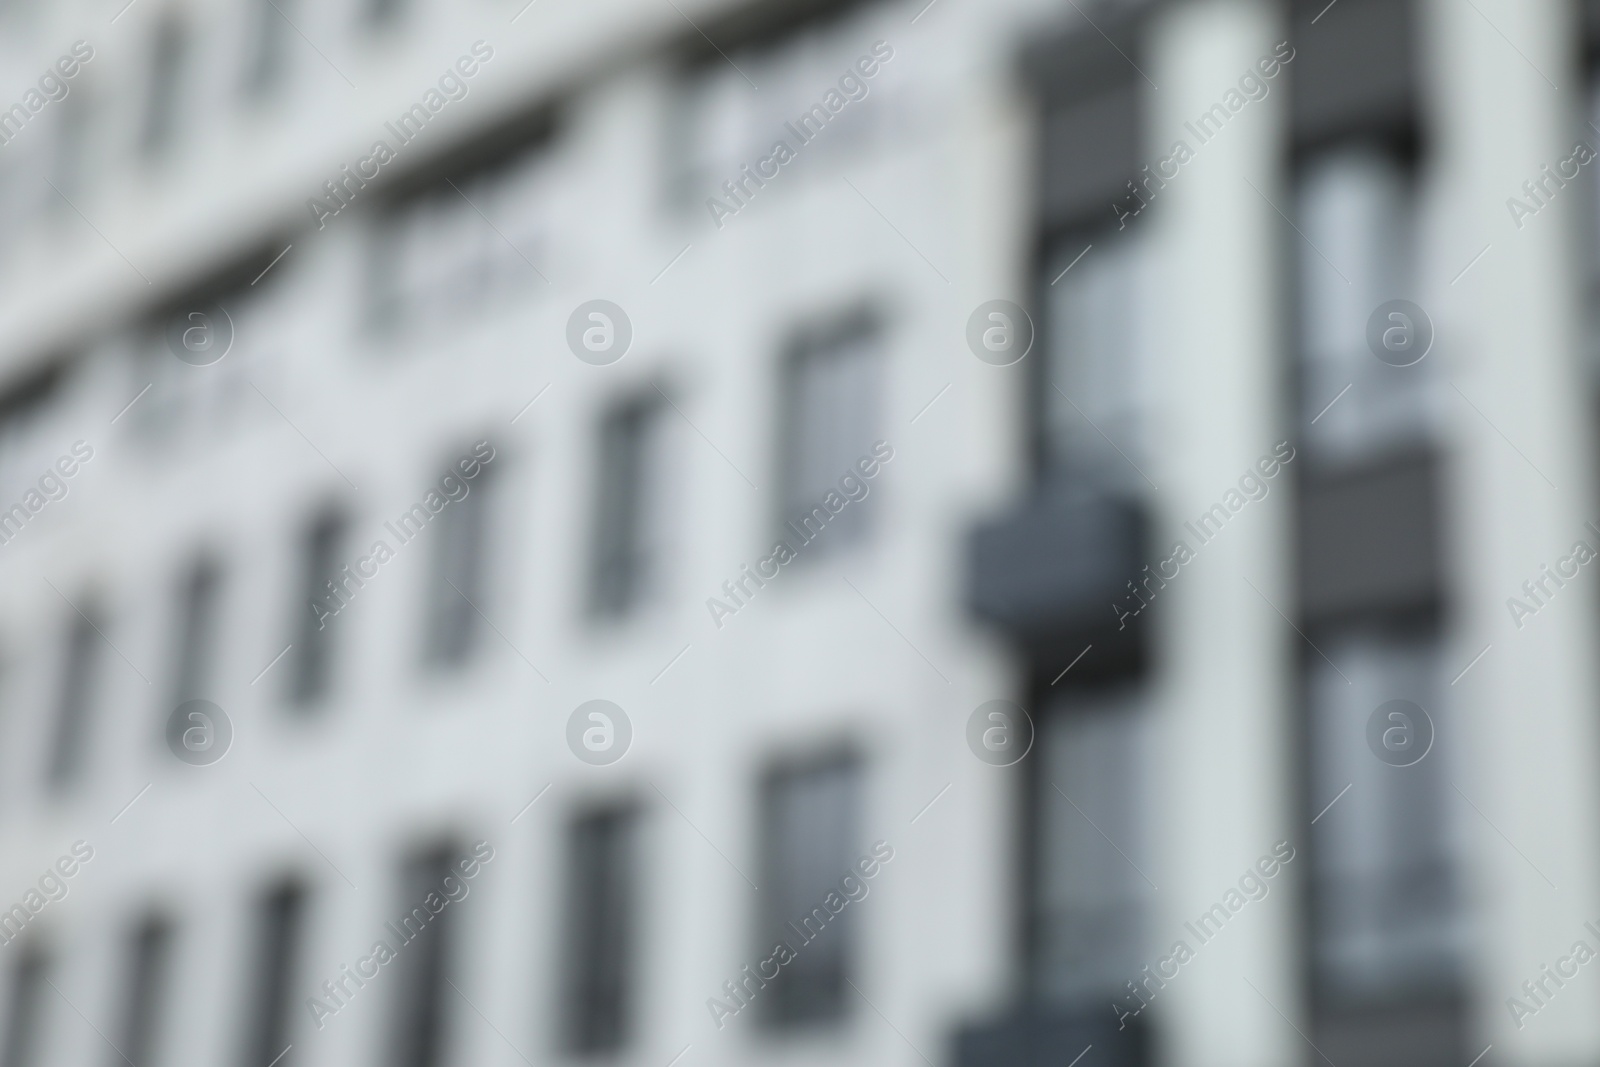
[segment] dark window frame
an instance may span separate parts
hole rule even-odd
[[[175,11],[167,11],[156,20],[152,33],[144,110],[139,133],[141,154],[148,160],[170,152],[181,132],[179,111],[191,43],[191,33]]]
[[[486,592],[494,541],[494,492],[499,478],[488,464],[480,464],[478,474],[466,479],[455,466],[445,466],[443,477],[453,477],[467,487],[464,497],[449,502],[436,520],[430,554],[423,627],[422,660],[435,670],[463,668],[482,647],[482,628],[478,605]]]
[[[293,992],[297,987],[295,978],[305,953],[305,937],[309,908],[309,890],[301,880],[291,876],[276,883],[257,899],[252,966],[244,1043],[240,1060],[242,1067],[294,1067],[297,1059],[292,1052],[292,1040],[299,1014]]]
[[[808,781],[821,785],[834,775],[842,778],[844,835],[837,843],[836,871],[809,871],[830,886],[852,872],[852,866],[866,850],[865,815],[867,760],[850,744],[840,744],[802,757],[770,763],[761,775],[759,788],[760,876],[761,892],[751,950],[757,959],[768,957],[776,940],[787,941],[797,955],[755,994],[756,1020],[768,1031],[788,1032],[845,1025],[853,1014],[854,998],[848,991],[850,976],[858,970],[862,948],[859,906],[852,903],[817,932],[804,928],[811,938],[802,944],[790,925],[811,915],[827,890],[796,889],[796,878],[783,862],[792,845],[776,822],[785,815],[777,810],[785,789],[804,788]]]
[[[50,1029],[44,1022],[49,1016],[45,992],[53,962],[50,954],[34,941],[23,948],[23,952],[9,968],[6,1013],[6,1031],[0,1049],[0,1067],[36,1067],[45,1061],[44,1050],[48,1048]]]
[[[289,31],[293,27],[281,8],[292,0],[254,0],[255,10],[253,14],[248,56],[241,88],[243,95],[254,100],[264,99],[283,87],[290,68]]]
[[[386,1062],[396,1067],[437,1067],[449,1061],[452,1032],[452,1003],[446,991],[459,949],[459,909],[464,899],[448,903],[400,948],[391,997]],[[424,902],[428,893],[441,891],[441,884],[446,876],[464,882],[455,865],[465,853],[453,839],[412,853],[401,865],[397,925],[411,933],[404,920],[418,907],[428,912]]]
[[[119,1027],[119,1045],[109,1062],[130,1064],[134,1067],[154,1067],[162,1058],[157,1054],[170,994],[173,990],[172,974],[177,933],[175,923],[163,913],[153,912],[140,920],[132,932],[127,961],[124,1008]]]
[[[822,499],[802,500],[800,496],[800,427],[808,415],[801,399],[800,383],[810,361],[864,357],[876,363],[877,380],[871,384],[875,392],[871,403],[874,441],[878,430],[886,425],[885,412],[892,361],[889,315],[877,302],[863,300],[822,319],[820,325],[792,329],[782,347],[776,379],[777,438],[773,459],[774,483],[778,488],[770,520],[777,539],[800,551],[796,562],[826,557],[871,543],[876,523],[872,515],[879,506],[866,504],[870,497],[846,506],[852,523],[844,537],[814,536],[822,547],[804,550],[790,523],[810,514],[792,511],[798,506],[820,507]],[[859,343],[871,346],[869,353],[851,356],[851,348]],[[843,467],[833,475],[836,479],[851,472]]]
[[[635,613],[650,596],[653,581],[658,575],[659,562],[648,543],[648,514],[651,434],[666,416],[668,404],[664,396],[653,387],[632,393],[611,404],[602,414],[597,431],[595,493],[591,516],[592,534],[587,596],[590,615],[597,619],[620,619]]]
[[[177,589],[174,635],[175,639],[172,672],[171,706],[175,708],[187,701],[208,697],[208,680],[218,652],[217,632],[220,625],[226,584],[224,567],[219,557],[204,551],[197,555],[186,569]]]
[[[623,801],[578,813],[568,824],[566,844],[567,886],[563,914],[563,1046],[570,1052],[585,1054],[620,1051],[634,1037],[639,983],[635,980],[640,914],[639,886],[642,808],[632,801]]]
[[[81,778],[89,761],[89,725],[94,712],[104,654],[99,645],[106,642],[101,630],[105,624],[105,611],[92,593],[83,610],[75,607],[67,619],[67,637],[63,648],[47,770],[47,781],[53,792],[63,792]]]
[[[295,648],[287,690],[289,702],[306,708],[326,699],[334,687],[336,673],[334,655],[337,650],[333,634],[344,609],[322,618],[315,606],[333,596],[328,586],[340,575],[339,554],[349,535],[349,523],[346,512],[331,504],[317,511],[303,531],[295,594],[292,630]]]

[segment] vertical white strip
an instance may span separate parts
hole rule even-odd
[[[1580,939],[1600,950],[1584,921],[1600,919],[1595,652],[1600,643],[1594,616],[1600,571],[1592,565],[1554,594],[1518,629],[1507,602],[1581,540],[1600,550],[1600,539],[1584,525],[1595,516],[1591,378],[1580,369],[1585,326],[1579,297],[1593,270],[1595,162],[1518,227],[1507,201],[1528,199],[1520,187],[1570,155],[1576,140],[1598,140],[1584,121],[1585,77],[1577,66],[1576,6],[1503,0],[1431,0],[1424,37],[1436,43],[1432,84],[1440,118],[1435,163],[1447,217],[1437,223],[1431,274],[1437,277],[1440,358],[1453,384],[1447,409],[1458,460],[1445,527],[1460,546],[1454,574],[1462,608],[1455,660],[1464,667],[1486,644],[1490,649],[1454,686],[1473,764],[1460,788],[1471,830],[1477,929],[1472,967],[1480,1045],[1492,1041],[1500,1062],[1549,1065],[1593,1061],[1600,1055],[1600,974],[1580,972],[1542,1008],[1516,1025],[1507,1001],[1546,964],[1554,966]]]
[[[1197,954],[1160,993],[1154,1010],[1164,1062],[1179,1067],[1265,1067],[1315,1058],[1296,1029],[1305,1030],[1294,885],[1309,860],[1304,842],[1294,838],[1296,794],[1291,790],[1294,665],[1302,642],[1283,614],[1294,617],[1289,486],[1296,464],[1274,474],[1267,497],[1247,502],[1239,482],[1287,436],[1284,250],[1296,239],[1273,205],[1289,210],[1283,168],[1287,130],[1288,72],[1278,72],[1264,98],[1246,102],[1239,83],[1283,38],[1271,5],[1250,0],[1218,0],[1175,7],[1158,17],[1150,40],[1147,149],[1152,164],[1183,140],[1194,153],[1134,224],[1149,224],[1156,245],[1161,397],[1152,554],[1165,559],[1180,539],[1195,553],[1157,601],[1156,672],[1165,742],[1161,765],[1163,870],[1153,937],[1165,952],[1182,940]],[[1287,839],[1297,857],[1271,879],[1266,899],[1244,903],[1205,944],[1186,926],[1239,890],[1240,876]],[[1204,545],[1187,526],[1220,503],[1230,516]],[[1218,104],[1228,120],[1202,144],[1189,128]]]

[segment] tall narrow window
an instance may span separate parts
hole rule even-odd
[[[268,892],[258,904],[249,1003],[246,1013],[248,1024],[241,1067],[293,1067],[297,1060],[292,1050],[291,1020],[296,1007],[292,994],[298,966],[305,912],[306,892],[297,882],[286,882]]]
[[[1414,298],[1414,194],[1411,175],[1403,162],[1377,147],[1358,146],[1329,153],[1306,164],[1300,176],[1299,209],[1307,242],[1299,242],[1302,295],[1303,423],[1313,462],[1355,460],[1427,438],[1438,424],[1440,399],[1436,360],[1421,359],[1413,365],[1399,366],[1410,357],[1398,355],[1384,362],[1375,355],[1368,335],[1371,318],[1389,301]],[[1422,329],[1424,324],[1385,319],[1380,338],[1389,330]]]
[[[170,147],[177,133],[186,47],[185,31],[176,16],[166,15],[157,22],[152,45],[144,122],[141,134],[141,148],[146,156],[155,156],[163,153]]]
[[[409,860],[402,873],[402,901],[408,915],[397,924],[409,938],[396,963],[395,997],[388,1063],[396,1067],[437,1067],[444,1062],[447,1043],[446,980],[450,972],[450,957],[459,903],[448,903],[436,914],[425,903],[431,893],[441,900],[446,896],[445,878],[451,875],[456,853],[448,845]]]
[[[53,418],[70,386],[73,365],[64,360],[56,360],[7,384],[0,396],[0,490],[10,501],[19,499],[26,484],[37,476],[31,474],[43,430]],[[30,519],[30,514],[25,507],[12,506],[0,513],[0,545],[19,535]]]
[[[1053,242],[1051,254],[1046,257],[1041,285],[1045,298],[1043,381],[1040,385],[1045,466],[1083,481],[1116,489],[1141,489],[1151,450],[1149,413],[1153,389],[1148,333],[1152,319],[1144,303],[1151,288],[1146,277],[1148,258],[1138,234],[1093,242],[1075,232]]]
[[[848,907],[834,916],[823,903],[850,871],[858,855],[859,769],[854,760],[842,757],[807,766],[778,770],[768,777],[763,792],[763,824],[762,907],[758,943],[766,953],[775,940],[805,942],[794,946],[797,954],[760,993],[763,1017],[769,1024],[781,1026],[830,1021],[846,1013],[846,982],[856,950],[857,909]]]
[[[458,500],[452,497],[435,522],[426,616],[425,660],[438,665],[457,665],[464,662],[474,648],[481,629],[477,606],[485,593],[484,583],[488,533],[491,476],[487,467],[470,481],[451,470],[442,480],[447,491],[463,493]]]
[[[1383,1002],[1392,997],[1451,989],[1464,947],[1464,910],[1458,876],[1464,852],[1459,800],[1451,795],[1454,736],[1440,702],[1446,693],[1436,638],[1426,635],[1359,632],[1319,643],[1340,666],[1339,674],[1320,660],[1310,674],[1311,805],[1321,809],[1348,787],[1348,794],[1313,825],[1313,966],[1321,1000],[1337,1004]],[[1378,759],[1368,740],[1374,710],[1385,710],[1378,729],[1391,759]],[[1389,704],[1401,700],[1426,712],[1425,721],[1406,704]]]
[[[211,667],[216,647],[222,575],[220,565],[213,559],[203,558],[193,566],[185,576],[179,591],[177,645],[174,656],[172,706],[176,707],[189,700],[208,697]]]
[[[173,937],[171,923],[159,916],[150,916],[139,925],[132,938],[124,989],[125,998],[115,1062],[125,1062],[133,1067],[152,1067],[157,1061],[158,1037],[166,1000],[169,960]]]
[[[619,1049],[627,1039],[631,1004],[635,909],[634,889],[638,876],[636,852],[637,813],[631,808],[587,814],[575,822],[570,830],[565,954],[567,1045],[573,1051],[585,1053]]]
[[[1154,891],[1144,873],[1150,866],[1146,779],[1153,755],[1137,687],[1065,699],[1042,718],[1035,766],[1038,821],[1033,926],[1034,976],[1039,995],[1050,1002],[1080,1007],[1128,997],[1125,984],[1147,962],[1145,921]]]
[[[69,621],[68,634],[63,657],[54,733],[47,776],[51,786],[60,790],[78,778],[86,762],[87,730],[100,663],[103,639],[97,631],[98,608],[90,604],[83,614],[75,611]]]
[[[38,1067],[44,1060],[42,1053],[45,1031],[45,1005],[48,959],[37,947],[29,946],[11,968],[3,1052],[0,1067]]]
[[[654,390],[647,395],[621,404],[606,415],[601,424],[591,601],[597,615],[609,616],[624,614],[652,593],[660,578],[668,526],[665,499],[668,466],[667,407]]]
[[[245,79],[243,89],[249,96],[264,96],[281,82],[286,67],[289,24],[285,10],[293,0],[255,0],[252,16],[253,27]]]
[[[307,704],[322,696],[329,687],[331,680],[332,631],[339,623],[337,618],[357,590],[349,578],[341,584],[338,553],[344,538],[344,521],[342,515],[329,511],[322,514],[314,521],[306,536],[300,594],[294,605],[295,613],[294,668],[291,675],[290,696],[296,703]]]
[[[883,360],[881,329],[871,315],[857,314],[823,332],[800,338],[785,366],[783,380],[785,424],[780,460],[781,511],[778,524],[786,526],[785,539],[793,542],[798,536],[817,546],[806,548],[806,558],[833,551],[863,538],[869,527],[869,516],[876,506],[869,497],[839,505],[844,496],[839,484],[846,474],[859,481],[856,465],[880,437]],[[827,505],[830,497],[836,502],[837,511]]]

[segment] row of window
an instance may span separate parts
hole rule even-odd
[[[1368,625],[1314,633],[1314,639],[1339,668],[1313,655],[1306,670],[1306,820],[1315,818],[1302,876],[1310,891],[1313,976],[1319,995],[1330,1000],[1365,1003],[1454,987],[1470,940],[1462,868],[1466,845],[1461,805],[1449,785],[1462,758],[1438,636],[1425,628]],[[1145,877],[1158,860],[1155,823],[1159,746],[1147,696],[1138,682],[1112,688],[1053,695],[1043,706],[1033,774],[1037,840],[1029,945],[1035,990],[1049,1002],[1098,1006],[1106,998],[1127,998],[1127,982],[1167,947],[1154,925],[1155,889]],[[1395,698],[1413,701],[1432,715],[1431,752],[1414,766],[1396,768],[1373,759],[1365,729],[1374,709]]]
[[[1431,440],[1438,430],[1445,393],[1436,358],[1398,369],[1377,361],[1368,347],[1367,323],[1374,310],[1389,300],[1413,294],[1416,196],[1410,165],[1379,145],[1360,144],[1324,153],[1302,164],[1298,182],[1297,225],[1307,238],[1294,244],[1301,284],[1299,330],[1300,435],[1312,463],[1344,464]],[[1162,387],[1149,299],[1155,266],[1138,219],[1124,230],[1069,231],[1052,240],[1040,264],[1040,290],[1046,327],[1039,402],[1045,461],[1087,479],[1138,490],[1143,484],[1138,474],[1159,451],[1153,410]]]
[[[653,387],[613,402],[600,417],[587,596],[587,612],[596,619],[619,619],[661,596],[679,525],[682,462],[676,435],[682,418],[665,392]],[[884,332],[875,318],[856,312],[795,340],[781,366],[780,508],[773,525],[805,524],[879,437]],[[391,550],[424,534],[430,542],[419,658],[433,669],[459,668],[469,660],[485,634],[481,605],[492,584],[491,515],[498,482],[494,447],[486,440],[446,468],[431,494],[432,504],[390,518],[376,533]],[[336,645],[346,609],[356,607],[364,584],[385,561],[371,558],[372,539],[358,537],[346,512],[333,506],[317,512],[303,533],[286,672],[288,697],[303,706],[325,698],[333,682]],[[84,771],[87,734],[100,663],[107,656],[105,608],[94,595],[79,599],[67,632],[46,775],[52,786],[66,786]],[[176,593],[176,625],[168,697],[171,707],[211,695],[226,583],[224,561],[203,552],[182,575]],[[804,557],[819,560],[862,540],[878,508],[870,495],[840,512],[813,540]]]
[[[1290,776],[1308,828],[1299,880],[1307,889],[1311,997],[1317,1011],[1391,1009],[1460,992],[1471,930],[1465,890],[1462,808],[1450,785],[1462,756],[1449,707],[1438,606],[1391,599],[1299,618],[1310,645],[1300,665],[1299,761]],[[1414,141],[1391,128],[1386,117],[1371,128],[1320,138],[1295,158],[1284,245],[1296,270],[1288,289],[1296,445],[1304,451],[1301,491],[1358,468],[1386,469],[1404,455],[1438,449],[1446,385],[1436,357],[1399,368],[1374,356],[1368,321],[1386,301],[1418,298],[1419,170]],[[1027,940],[1029,986],[1043,1001],[1098,1013],[1108,999],[1136,1013],[1150,987],[1134,993],[1142,969],[1171,945],[1154,925],[1156,889],[1146,876],[1159,860],[1156,802],[1161,754],[1147,663],[1113,679],[1036,685],[1040,729],[1030,775]],[[1144,500],[1146,463],[1182,445],[1158,439],[1165,352],[1157,332],[1163,319],[1148,295],[1161,289],[1148,219],[1134,216],[1163,186],[1153,178],[1137,189],[1121,229],[1098,205],[1073,201],[1073,181],[1093,183],[1081,140],[1099,137],[1108,153],[1118,146],[1084,115],[1114,113],[1138,130],[1143,119],[1112,88],[1093,102],[1059,103],[1059,125],[1042,124],[1043,158],[1060,160],[1061,205],[1044,192],[1044,239],[1035,269],[1042,357],[1034,368],[1039,478],[1092,485]],[[1375,760],[1366,735],[1375,707],[1394,699],[1413,701],[1434,717],[1428,758],[1403,769]]]
[[[1379,146],[1363,144],[1324,154],[1303,165],[1299,184],[1298,215],[1309,240],[1298,247],[1303,288],[1300,321],[1302,431],[1315,461],[1346,462],[1431,438],[1439,422],[1444,395],[1434,360],[1399,369],[1377,362],[1367,348],[1366,327],[1373,308],[1412,288],[1415,193],[1410,165]],[[1134,488],[1156,449],[1152,412],[1159,394],[1152,317],[1143,306],[1153,282],[1150,252],[1136,227],[1130,233],[1069,231],[1055,237],[1041,263],[1042,308],[1047,328],[1038,397],[1047,461],[1094,481],[1113,480]],[[450,188],[406,202],[405,209],[387,215],[373,243],[372,318],[389,330],[457,317],[463,304],[525,291],[546,239],[531,187],[537,183],[537,153],[525,153],[473,178],[470,204]],[[810,472],[824,486],[837,477],[839,456],[829,456],[824,469]],[[835,410],[840,421],[858,418],[842,385]],[[870,376],[872,367],[840,358],[838,374]],[[485,227],[473,205],[491,210],[502,234]],[[854,383],[863,404],[876,394],[869,381]]]
[[[742,24],[722,36],[739,67],[760,77],[761,92],[714,53],[715,63],[672,51],[678,63],[661,119],[664,201],[699,218],[707,196],[723,196],[722,183],[771,151],[774,140],[792,138],[785,128],[808,111],[881,32],[884,14],[854,0],[822,0],[796,19],[794,12],[774,12],[743,21],[765,26],[759,33]],[[71,201],[82,190],[87,153],[106,140],[91,128],[91,112],[105,102],[133,99],[137,111],[128,123],[136,151],[149,162],[170,156],[190,125],[184,109],[219,76],[237,79],[238,91],[252,103],[272,97],[287,87],[292,50],[315,47],[331,29],[327,13],[301,0],[249,0],[241,59],[223,69],[189,20],[174,6],[151,19],[146,62],[137,84],[111,94],[92,71],[77,79],[26,139],[40,142],[0,156],[0,222],[9,215],[19,224],[44,207],[65,218],[73,212],[54,189]],[[458,189],[437,180],[425,195],[400,196],[406,210],[387,219],[377,259],[382,282],[396,291],[375,291],[374,316],[414,304],[425,313],[456,298],[482,299],[485,282],[491,291],[541,285],[551,193],[522,181],[530,168],[502,157],[483,167],[471,163],[451,173]],[[828,132],[803,152],[807,159],[861,151],[914,121],[905,77],[879,78],[864,86],[864,102],[830,120]],[[506,147],[508,156],[545,155],[547,133],[508,128],[483,134],[477,147]],[[415,0],[359,0],[362,24],[369,29],[395,27]]]
[[[392,914],[370,916],[372,932],[344,931],[338,941],[368,950],[376,937],[391,945],[392,957],[364,960],[327,974],[315,973],[310,956],[313,897],[308,880],[297,875],[274,883],[258,896],[241,994],[247,1001],[231,1061],[246,1067],[289,1067],[312,1060],[317,1031],[357,997],[386,996],[385,1062],[401,1067],[433,1067],[453,1060],[450,1050],[461,1045],[454,977],[465,971],[460,910],[470,898],[473,878],[493,877],[493,846],[480,841],[469,854],[452,842],[413,854],[402,866]],[[704,991],[738,1011],[753,1002],[755,1019],[767,1029],[828,1025],[849,1015],[847,989],[859,947],[861,908],[828,905],[844,877],[855,873],[863,852],[859,824],[862,765],[849,753],[835,752],[769,770],[760,787],[760,896],[754,911],[751,946],[765,958],[775,941],[796,941],[787,924],[802,924],[809,940],[777,973],[758,984],[729,967],[743,993],[716,986]],[[577,1054],[622,1049],[637,1036],[640,1013],[639,965],[642,937],[639,889],[648,879],[641,846],[646,808],[632,801],[582,811],[568,824],[564,846],[565,887],[559,905],[558,1047]],[[119,986],[124,1010],[105,1036],[132,1067],[170,1061],[160,1047],[169,1022],[185,1011],[185,978],[174,972],[179,921],[171,911],[156,911],[137,919],[127,938]],[[49,992],[55,961],[48,940],[29,927],[14,953],[0,1067],[31,1067],[51,1060],[47,1047],[63,1017]],[[377,995],[359,992],[379,967],[393,973]],[[0,915],[0,929],[14,938],[16,920]],[[872,855],[885,863],[894,853],[881,842]]]
[[[141,83],[130,90],[138,109],[132,124],[136,151],[148,161],[167,156],[185,130],[184,108],[202,86],[202,64],[215,68],[216,50],[200,39],[178,6],[171,6],[151,19]],[[43,177],[70,200],[81,189],[86,152],[91,145],[90,111],[98,77],[92,71],[70,83],[67,95],[48,110],[44,131],[28,131],[26,138],[48,137],[49,143],[27,155],[12,150],[0,162],[0,209],[20,221],[42,205],[70,215]],[[290,51],[305,33],[315,40],[328,31],[331,21],[325,8],[298,0],[248,0],[241,59],[225,68],[237,81],[237,93],[253,103],[279,92],[290,74]],[[367,34],[396,27],[412,0],[356,0],[355,18]]]

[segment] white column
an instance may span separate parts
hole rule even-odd
[[[1288,73],[1278,72],[1264,98],[1245,102],[1202,144],[1192,126],[1215,105],[1240,101],[1239,83],[1283,40],[1274,5],[1253,0],[1209,0],[1174,7],[1159,17],[1150,41],[1148,152],[1164,158],[1180,139],[1195,152],[1146,213],[1157,248],[1160,381],[1164,392],[1152,553],[1165,559],[1179,539],[1196,551],[1157,604],[1156,670],[1163,728],[1162,869],[1154,937],[1164,953],[1180,939],[1196,952],[1154,1003],[1161,1061],[1174,1067],[1281,1067],[1312,1054],[1294,1028],[1305,1030],[1295,882],[1308,860],[1304,842],[1295,838],[1291,717],[1299,638],[1279,610],[1294,616],[1289,487],[1295,464],[1269,480],[1269,496],[1243,504],[1204,545],[1186,526],[1215,505],[1241,501],[1240,481],[1289,434],[1285,394],[1286,350],[1281,256],[1285,224],[1273,207],[1287,205],[1283,169],[1288,119]],[[1285,839],[1297,857],[1271,879],[1266,898],[1243,904],[1205,944],[1186,926],[1238,888],[1242,876]]]
[[[1581,939],[1600,952],[1600,938],[1584,929],[1586,920],[1600,926],[1600,830],[1595,615],[1600,563],[1590,564],[1554,595],[1518,628],[1507,602],[1547,564],[1553,566],[1581,539],[1600,551],[1600,537],[1584,525],[1595,518],[1591,379],[1581,369],[1584,323],[1579,297],[1594,255],[1595,162],[1563,190],[1550,181],[1547,207],[1514,221],[1508,198],[1531,204],[1521,186],[1569,157],[1576,141],[1600,142],[1584,121],[1585,80],[1576,63],[1576,5],[1522,0],[1431,0],[1427,38],[1437,44],[1432,66],[1438,122],[1436,171],[1447,192],[1434,255],[1439,297],[1439,351],[1455,387],[1445,399],[1458,461],[1447,528],[1460,547],[1453,580],[1461,598],[1459,666],[1490,648],[1455,685],[1473,761],[1459,787],[1480,810],[1463,812],[1471,831],[1476,918],[1471,965],[1480,1047],[1491,1042],[1501,1064],[1572,1064],[1600,1060],[1600,961],[1584,966],[1544,1007],[1518,1027],[1506,1002]],[[1481,260],[1456,277],[1487,246]]]

